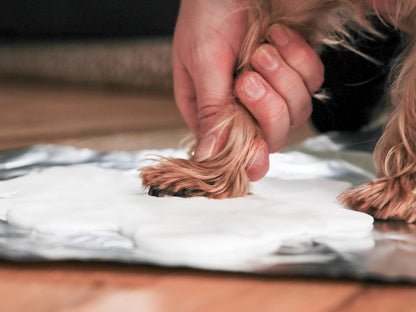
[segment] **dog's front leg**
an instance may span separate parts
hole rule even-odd
[[[391,119],[387,125],[383,136],[378,143],[375,152],[375,162],[378,173],[378,179],[348,191],[338,198],[350,208],[356,210],[368,213],[379,219],[405,220],[410,223],[416,221],[416,38],[414,38],[400,58],[396,67],[397,74],[393,73],[394,81],[391,88],[391,99],[396,109]]]

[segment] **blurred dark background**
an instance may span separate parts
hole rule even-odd
[[[171,35],[173,32],[179,6],[180,0],[34,0],[1,0],[0,5],[0,38],[11,40],[46,40],[57,39],[61,40],[115,38],[160,36]]]

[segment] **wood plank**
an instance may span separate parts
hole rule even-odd
[[[186,127],[181,127],[179,128],[171,128],[167,130],[157,130],[133,132],[113,134],[97,136],[91,136],[78,138],[74,138],[58,140],[52,143],[59,145],[67,145],[79,148],[88,148],[103,152],[108,151],[120,150],[127,151],[132,151],[144,149],[153,149],[176,148],[185,147],[185,145],[181,143],[183,139],[192,135],[191,131]]]
[[[416,311],[416,287],[413,285],[395,285],[397,286],[385,285],[369,284],[360,294],[352,299],[345,302],[337,309],[334,311],[339,312],[360,312],[375,311],[379,312],[402,311]]]
[[[98,264],[93,263],[17,264],[2,263],[0,267],[0,293],[1,311],[100,311],[167,311],[171,312],[182,311],[307,311],[328,311],[361,291],[361,283],[302,279],[274,278],[234,274],[177,269],[176,270],[135,265]]]
[[[52,89],[31,87],[13,86],[0,86],[0,149],[16,147],[32,144],[49,143],[64,139],[108,135],[120,133],[146,131],[176,128],[185,128],[186,126],[175,104],[172,96],[131,93],[125,93],[105,91],[101,92],[90,90]]]
[[[0,150],[15,148],[37,144],[57,144],[91,148],[99,151],[178,147],[181,140],[190,133],[175,104],[172,95],[162,94],[147,94],[131,92],[117,92],[93,90],[76,90],[69,88],[58,87],[50,88],[44,86],[28,85],[0,85]],[[307,124],[291,130],[288,142],[289,146],[306,138],[316,135],[315,131]]]
[[[270,278],[266,279],[237,277],[228,277],[224,274],[220,276],[206,276],[203,280],[197,279],[192,276],[177,276],[163,279],[157,286],[157,292],[163,295],[163,307],[168,311],[184,311],[261,311],[265,312],[278,311],[328,311],[360,290],[359,284],[338,282],[334,283],[322,281],[309,281],[301,279],[288,279]],[[178,300],[178,298],[184,298],[187,293],[187,300]]]
[[[81,306],[97,297],[107,296],[107,294],[117,288],[121,291],[124,289],[148,287],[159,278],[163,274],[148,274],[145,272],[140,272],[139,279],[133,271],[132,274],[124,274],[123,270],[118,271],[110,268],[108,271],[95,269],[95,265],[87,264],[85,267],[74,264],[20,265],[15,266],[6,264],[0,267],[0,303],[1,311],[59,311],[67,309],[74,309]],[[127,307],[129,303],[124,303]]]

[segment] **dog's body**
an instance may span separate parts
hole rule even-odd
[[[406,23],[410,31],[406,48],[394,66],[390,91],[390,98],[395,110],[375,151],[375,162],[378,172],[378,179],[341,195],[340,199],[350,208],[370,213],[380,219],[398,219],[412,222],[416,220],[416,0],[386,0],[391,8],[390,13],[386,19],[395,26]],[[159,191],[158,195],[203,196],[214,198],[236,197],[249,194],[249,182],[245,169],[255,147],[253,142],[262,134],[256,123],[248,112],[234,99],[235,105],[229,105],[230,111],[225,112],[223,118],[218,124],[219,128],[231,127],[227,146],[211,160],[200,163],[191,160],[164,159],[159,165],[142,169],[143,184]],[[367,18],[376,11],[370,12],[366,5],[384,0],[247,0],[247,7],[249,11],[250,25],[243,47],[240,52],[236,69],[237,74],[251,69],[250,60],[254,49],[261,43],[269,42],[269,27],[274,24],[280,24],[294,29],[302,35],[312,47],[318,51],[323,44],[340,45],[353,49],[350,32],[354,31],[364,35],[371,33],[376,34]]]

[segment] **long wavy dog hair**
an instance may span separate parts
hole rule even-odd
[[[415,32],[409,34],[406,51],[398,58],[392,72],[392,81],[390,93],[390,100],[395,107],[395,111],[386,127],[384,135],[378,143],[374,155],[378,175],[377,179],[341,195],[339,199],[350,208],[369,213],[380,219],[398,219],[412,222],[416,220],[416,27],[416,0],[392,0],[388,1],[395,10],[387,19],[396,26],[403,21],[411,25]],[[223,150],[214,157],[202,162],[192,159],[196,144],[189,150],[189,159],[158,158],[159,163],[153,166],[142,168],[140,174],[143,185],[149,189],[149,194],[156,196],[172,195],[185,197],[204,196],[217,199],[243,196],[249,193],[250,187],[246,169],[257,147],[255,143],[262,133],[252,115],[242,106],[237,98],[233,98],[219,119],[215,130],[229,131],[228,140]],[[255,48],[260,44],[270,42],[269,29],[271,25],[278,24],[294,29],[302,35],[312,47],[318,51],[322,45],[340,45],[359,53],[355,48],[350,33],[357,32],[362,35],[377,34],[368,19],[370,15],[378,15],[376,11],[367,9],[364,4],[365,0],[246,0],[246,7],[250,25],[235,68],[236,76],[251,69],[250,60]]]

